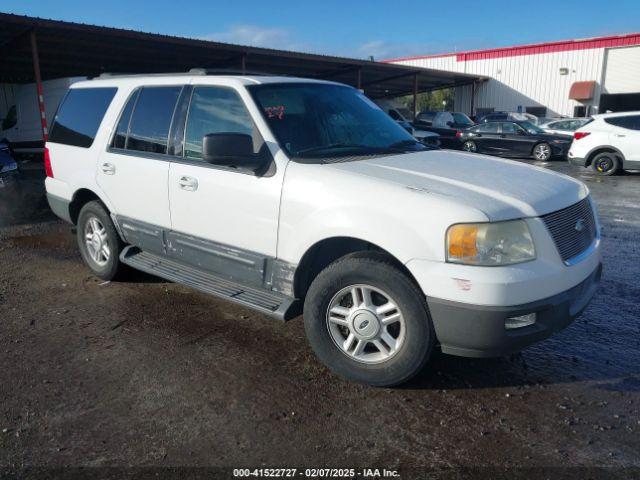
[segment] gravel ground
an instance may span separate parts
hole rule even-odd
[[[572,169],[562,161],[544,165],[586,181],[594,194],[603,226],[604,274],[601,289],[583,315],[562,333],[511,357],[479,360],[437,355],[421,376],[400,389],[377,389],[351,384],[336,378],[317,362],[307,344],[300,318],[283,324],[215,298],[141,274],[124,283],[106,283],[90,275],[82,263],[68,226],[52,218],[46,211],[2,213],[6,224],[0,231],[0,468],[85,466],[90,467],[262,466],[427,468],[476,467],[507,469],[512,467],[557,468],[556,473],[586,472],[568,467],[606,468],[595,473],[625,477],[640,474],[640,462],[640,253],[640,173],[598,179],[586,170]],[[0,196],[4,208],[18,203]],[[37,192],[40,179],[32,179],[32,186]]]

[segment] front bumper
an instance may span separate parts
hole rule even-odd
[[[547,298],[522,305],[503,307],[480,306],[427,297],[427,301],[437,336],[444,353],[469,357],[495,357],[518,351],[535,342],[539,341],[568,326],[586,307],[596,291],[602,272],[602,265],[598,264],[597,268],[582,282],[570,289]],[[505,321],[510,318],[536,312],[536,324],[509,330],[505,329]]]

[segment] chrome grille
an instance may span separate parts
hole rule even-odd
[[[562,258],[562,260],[566,262],[588,249],[596,238],[597,232],[597,227],[593,211],[588,197],[575,204],[560,210],[544,215],[541,217],[550,233]]]

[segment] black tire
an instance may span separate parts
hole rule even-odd
[[[82,258],[93,274],[104,280],[111,280],[116,278],[126,270],[125,266],[120,262],[119,256],[124,246],[124,244],[118,234],[107,210],[100,201],[91,201],[84,205],[80,211],[77,224],[77,240]],[[87,231],[89,224],[93,219],[97,219],[99,223],[104,229],[104,241],[100,241],[100,245],[106,244],[109,249],[109,255],[104,264],[100,263],[93,258],[89,250],[87,243]]]
[[[478,151],[477,143],[471,140],[468,140],[464,142],[462,146],[462,150],[465,151],[472,153],[477,153]]]
[[[544,142],[536,144],[532,150],[532,157],[536,160],[540,161],[545,162],[549,161],[552,157],[553,152],[550,144]]]
[[[348,380],[374,386],[393,386],[406,382],[421,370],[431,356],[435,339],[435,334],[424,295],[409,277],[384,256],[372,253],[348,255],[336,261],[324,269],[313,281],[306,296],[304,307],[304,324],[308,341],[319,359],[335,373]],[[379,363],[363,363],[353,358],[338,347],[330,332],[328,317],[328,310],[331,302],[339,292],[348,287],[363,284],[370,285],[387,293],[398,307],[404,320],[404,334],[402,343],[391,357]]]
[[[610,176],[616,174],[620,169],[621,164],[620,160],[616,154],[612,152],[603,152],[598,154],[593,158],[592,163],[592,167],[595,173],[600,176]]]

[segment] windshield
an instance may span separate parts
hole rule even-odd
[[[340,156],[399,153],[428,149],[415,140],[409,133],[358,90],[346,86],[317,83],[282,83],[257,85],[248,87],[280,145],[292,158],[319,159]]]
[[[462,113],[454,112],[452,114],[454,121],[454,123],[458,125],[459,126],[466,126],[471,127],[469,126],[475,125],[474,124],[469,117]]]
[[[546,133],[542,129],[535,125],[527,121],[522,121],[524,122],[519,122],[519,125],[523,128],[529,133],[534,134],[541,134]]]

